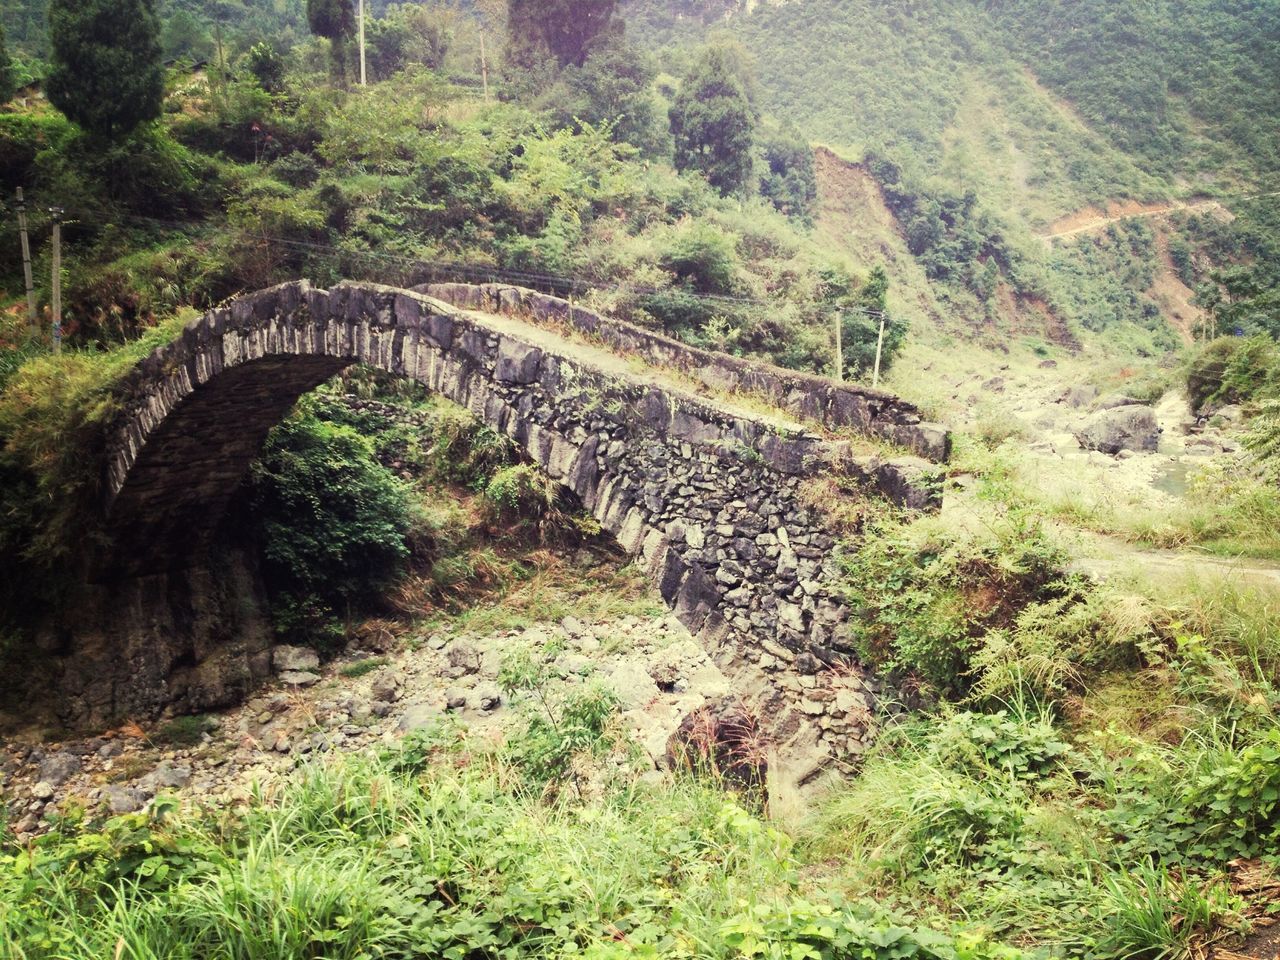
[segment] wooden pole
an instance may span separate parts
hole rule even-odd
[[[18,219],[28,315],[29,332],[34,336],[38,331],[38,326],[28,230],[23,189],[18,187],[16,195]]]
[[[488,74],[485,35],[483,30],[480,31],[480,44],[482,75],[482,87],[484,100],[488,103],[489,97]]]
[[[873,386],[878,386],[880,372],[882,349],[885,331],[885,319],[882,314],[880,321],[875,360],[873,376]]]
[[[359,0],[358,11],[358,34],[360,69],[360,83],[362,87],[367,85],[366,61],[365,38],[365,5],[364,0]]]
[[[58,207],[53,207],[48,210],[52,217],[52,322],[53,348],[55,353],[60,353],[62,337],[61,314],[61,218],[64,211]]]
[[[835,344],[834,367],[834,377],[836,381],[843,382],[843,361],[842,338],[842,316],[838,311],[835,315]]]

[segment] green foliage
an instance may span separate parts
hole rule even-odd
[[[974,657],[982,648],[986,636],[1013,623],[1026,607],[1071,595],[1074,588],[1063,572],[1065,557],[1037,522],[1014,519],[991,531],[990,538],[958,537],[937,538],[922,528],[886,526],[857,549],[840,555],[847,598],[856,614],[851,621],[853,640],[865,661],[900,677],[908,677],[944,695],[964,694],[975,683]]]
[[[1178,341],[1156,302],[1147,292],[1154,282],[1159,260],[1153,231],[1138,219],[1108,226],[1096,236],[1082,238],[1056,249],[1053,255],[1055,301],[1085,329],[1095,331],[1128,327],[1151,331],[1155,346],[1172,349]]]
[[[747,94],[747,81],[736,69],[739,63],[731,51],[722,46],[710,46],[703,50],[690,73],[684,77],[670,108],[669,117],[675,145],[675,165],[680,172],[689,169],[702,173],[714,189],[726,196],[739,193],[749,185],[753,167],[752,154],[757,116]]]
[[[189,748],[199,744],[204,735],[215,728],[208,716],[194,715],[179,717],[165,723],[158,729],[153,737],[154,742],[180,748]]]
[[[94,136],[116,140],[160,115],[163,89],[159,27],[153,0],[51,0],[49,10],[51,68],[44,87],[50,102],[80,127]]]
[[[776,960],[935,960],[1012,960],[1021,956],[1018,950],[983,942],[978,937],[957,939],[922,928],[912,929],[895,924],[886,912],[863,907],[851,909],[844,904],[797,899],[782,903],[759,903],[728,920],[720,928],[725,944],[735,950],[735,956]]]
[[[559,125],[570,126],[577,120],[609,130],[614,139],[654,153],[660,138],[656,128],[657,118],[652,88],[654,69],[648,57],[617,34],[597,43],[581,67],[569,67],[564,70],[557,86],[546,99],[546,105]]]
[[[549,644],[545,650],[519,646],[504,656],[497,681],[507,696],[523,695],[523,729],[507,743],[506,756],[537,790],[550,790],[568,779],[579,793],[581,789],[577,768],[585,759],[602,757],[618,746],[619,738],[611,723],[621,707],[618,698],[610,688],[598,683],[589,683],[558,691],[552,688],[552,674],[547,661],[559,651]]]
[[[7,49],[5,33],[2,25],[0,25],[0,106],[6,104],[14,95],[16,88],[16,79],[13,64]]]
[[[1280,349],[1270,337],[1258,335],[1250,338],[1222,337],[1205,344],[1192,356],[1187,373],[1187,389],[1193,408],[1198,409],[1215,404],[1242,403],[1258,398],[1275,396],[1280,390]]]
[[[1280,399],[1269,399],[1263,401],[1256,416],[1249,422],[1249,429],[1242,439],[1244,445],[1263,465],[1265,470],[1273,476],[1280,470]]]
[[[490,478],[481,491],[484,501],[491,513],[495,522],[508,526],[517,522],[537,522],[555,507],[555,486],[540,470],[529,464],[517,464],[499,469]]]
[[[350,428],[320,420],[307,401],[272,432],[251,473],[253,514],[260,538],[278,631],[285,636],[331,646],[342,633],[339,619],[353,610],[367,609],[400,573],[408,551],[405,540],[414,522],[408,488],[377,462],[372,442]]]
[[[282,89],[285,71],[285,61],[269,43],[261,42],[251,47],[245,56],[245,67],[266,91],[274,93]]]
[[[8,478],[0,494],[5,500],[0,527],[0,554],[6,564],[28,563],[47,574],[101,535],[94,522],[98,475],[105,429],[120,409],[114,390],[122,377],[155,348],[170,341],[185,322],[186,316],[172,319],[122,347],[110,351],[66,350],[59,355],[41,354],[30,358],[7,377],[0,395],[0,435],[5,441],[0,457],[0,468]],[[14,573],[5,582],[30,582]]]
[[[364,676],[388,665],[391,661],[386,657],[368,657],[344,666],[340,668],[339,672],[341,676],[352,679]]]
[[[817,187],[812,148],[792,123],[782,125],[762,124],[757,139],[761,155],[760,194],[771,202],[780,212],[803,222],[810,221],[817,194]]]
[[[530,70],[548,57],[560,66],[582,66],[598,42],[622,31],[621,22],[616,19],[617,0],[507,0],[508,58],[519,67]]]
[[[16,960],[46,960],[66,956],[213,957],[276,960],[282,957],[370,958],[503,956],[514,960],[683,956],[695,960],[756,957],[849,960],[1012,960],[1021,955],[964,926],[933,930],[878,907],[803,888],[788,837],[719,793],[688,781],[648,787],[631,781],[609,785],[596,797],[559,796],[551,803],[529,792],[517,767],[443,727],[413,736],[377,757],[352,757],[305,767],[271,800],[259,796],[234,814],[193,811],[177,816],[171,803],[99,824],[69,823],[26,848],[0,848],[0,949]]]
[[[345,83],[347,66],[347,44],[356,31],[354,3],[350,0],[307,0],[307,20],[312,33],[330,41],[332,71],[339,80]]]
[[[888,279],[881,267],[874,268],[861,287],[841,268],[829,267],[821,273],[825,292],[823,306],[838,316],[840,325],[843,367],[846,376],[867,377],[874,370],[882,320],[885,334],[880,349],[880,368],[882,374],[888,371],[905,342],[908,330],[904,321],[887,314]]]
[[[1069,751],[1069,746],[1055,728],[1051,716],[1041,715],[1030,717],[1012,716],[1004,709],[991,714],[959,712],[945,719],[931,735],[930,748],[933,756],[948,769],[980,776],[985,771],[997,771],[1020,780],[1029,781],[1041,779],[1051,774]]]

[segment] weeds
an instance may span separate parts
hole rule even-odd
[[[74,824],[25,848],[0,851],[0,950],[17,960],[73,956],[157,958],[239,957],[248,960],[312,957],[340,959],[413,957],[604,958],[677,956],[705,960],[755,956],[954,960],[1015,957],[1014,951],[992,945],[979,931],[924,929],[877,907],[803,889],[787,837],[714,790],[683,779],[660,787],[619,782],[597,799],[541,799],[527,792],[520,765],[443,729],[373,757],[357,757],[304,768],[278,797],[260,796],[239,813],[177,812],[169,803],[98,825]]]

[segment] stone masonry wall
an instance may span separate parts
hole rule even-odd
[[[424,295],[372,285],[341,285],[326,293],[302,282],[266,290],[195,319],[177,340],[143,361],[120,389],[124,409],[109,441],[107,523],[119,548],[97,568],[122,578],[182,567],[193,545],[207,541],[271,424],[306,390],[344,365],[360,362],[421,382],[513,438],[549,475],[573,491],[625,550],[637,557],[681,620],[721,658],[765,672],[799,669],[806,676],[847,653],[843,627],[847,614],[835,587],[834,537],[801,493],[805,480],[835,469],[850,473],[920,507],[937,504],[937,489],[923,461],[855,458],[849,444],[825,442],[797,428],[779,427],[685,392],[602,369],[518,335]],[[858,696],[874,697],[875,682],[854,670]],[[792,678],[797,690],[814,684]],[[863,702],[850,716],[864,717]],[[852,728],[838,737],[857,739]]]
[[[656,365],[677,369],[715,389],[758,393],[794,415],[807,417],[833,427],[846,426],[889,440],[928,460],[941,463],[950,459],[950,435],[942,425],[924,422],[917,407],[888,392],[854,384],[838,383],[823,377],[697,348],[656,332],[579,307],[565,300],[524,288],[499,284],[477,285],[442,283],[425,285],[416,289],[452,304],[474,310],[528,317],[565,324],[581,333],[600,340],[625,353],[639,356]]]

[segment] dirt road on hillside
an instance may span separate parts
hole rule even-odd
[[[1219,200],[1203,200],[1193,202],[1141,203],[1134,201],[1112,204],[1108,211],[1100,211],[1096,208],[1089,208],[1059,219],[1050,228],[1049,232],[1039,235],[1040,239],[1048,243],[1058,239],[1064,239],[1092,232],[1126,220],[1154,218],[1182,211],[1194,213],[1219,210],[1230,217],[1230,212]],[[1245,201],[1280,196],[1279,191],[1237,197],[1233,199]]]

